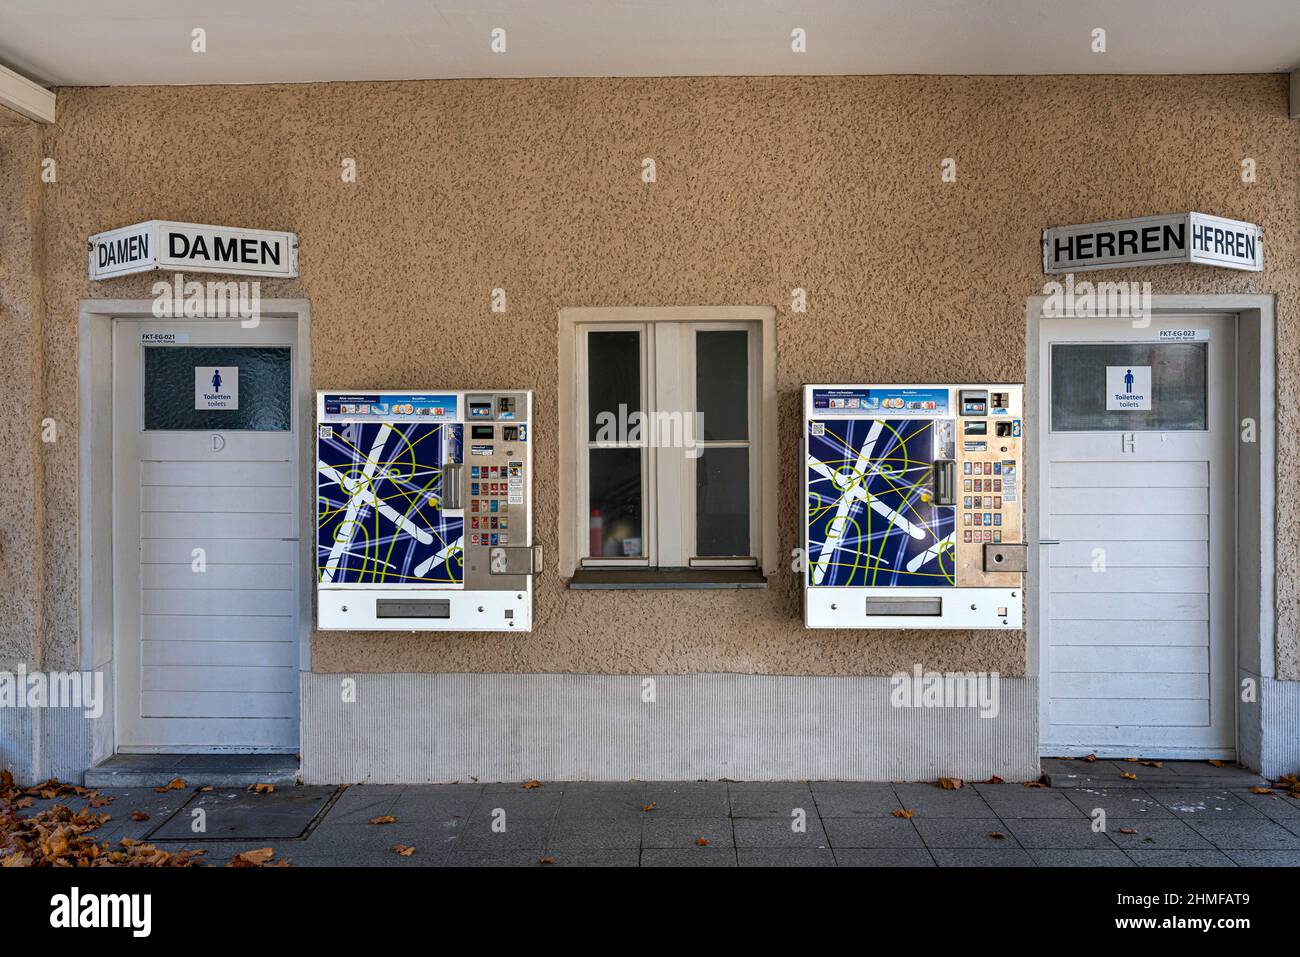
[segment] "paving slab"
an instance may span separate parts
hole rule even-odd
[[[147,834],[147,840],[155,841],[178,840],[185,841],[229,839],[259,841],[292,839],[302,836],[339,789],[333,786],[280,788],[270,793],[257,793],[244,789],[216,788],[210,792],[198,794],[181,810]],[[201,823],[204,831],[195,831],[194,827]]]
[[[696,841],[702,838],[715,846],[734,846],[733,824],[730,818],[691,819],[661,818],[648,814],[643,822],[641,844],[642,848],[680,848],[697,846]]]
[[[548,849],[560,850],[595,849],[640,847],[642,822],[639,818],[631,819],[617,818],[603,820],[595,819],[574,823],[557,820],[552,827],[547,844]]]
[[[839,818],[860,817],[877,818],[890,817],[894,811],[900,810],[902,806],[893,786],[885,784],[866,784],[835,782],[815,782],[812,786],[813,797],[819,814],[824,818]]]
[[[834,848],[834,854],[838,867],[933,867],[937,866],[933,857],[929,851],[923,848],[900,847],[896,848]]]
[[[543,854],[538,851],[515,848],[485,851],[465,851],[457,850],[448,855],[443,862],[443,866],[450,867],[538,867]]]
[[[835,867],[836,862],[832,852],[826,848],[782,848],[760,847],[740,847],[737,852],[739,866],[788,867]]]
[[[1240,866],[1259,867],[1284,867],[1295,868],[1300,867],[1300,850],[1260,850],[1230,849],[1223,852],[1233,861]]]
[[[1174,816],[1172,812],[1157,801],[1142,788],[1075,788],[1059,791],[1086,815],[1091,817],[1096,809],[1102,809],[1108,818],[1117,817],[1126,819],[1145,818],[1169,818]]]
[[[1266,817],[1277,821],[1300,820],[1300,799],[1290,797],[1286,792],[1274,791],[1268,794],[1255,794],[1248,791],[1233,791],[1232,793],[1246,804]]]
[[[353,785],[345,788],[331,807],[323,823],[336,824],[363,824],[374,818],[389,815],[398,799],[407,787],[403,785]]]
[[[737,867],[736,851],[730,847],[711,847],[676,849],[646,848],[642,850],[640,862],[642,867]]]
[[[636,848],[570,849],[559,849],[549,848],[539,860],[542,866],[599,867],[637,867],[640,863],[640,851]]]
[[[1075,820],[1029,819],[1008,820],[1003,822],[1022,846],[1028,849],[1066,849],[1109,848],[1115,846],[1106,834],[1092,831],[1092,822],[1087,818],[1081,817]]]
[[[889,849],[904,848],[923,848],[924,844],[912,820],[891,817],[887,818],[828,818],[823,821],[831,846],[837,849],[847,848]]]
[[[1136,820],[1107,817],[1106,832],[1117,846],[1124,849],[1207,849],[1215,846],[1184,821],[1176,818],[1146,818]]]
[[[1019,843],[1010,830],[997,821],[991,821],[987,818],[969,819],[928,819],[918,818],[912,822],[926,846],[932,848],[975,848],[1020,847]]]
[[[957,818],[996,817],[994,812],[975,789],[970,787],[954,790],[946,790],[933,784],[913,783],[896,785],[894,789],[903,807],[919,817],[953,817]]]
[[[675,818],[704,819],[730,815],[730,805],[727,785],[718,782],[648,782],[645,789],[642,808],[652,803],[655,805],[652,813],[658,818]]]
[[[1148,793],[1179,818],[1208,821],[1223,820],[1264,820],[1264,816],[1258,809],[1227,789],[1212,789],[1190,788],[1186,789],[1151,789]]]
[[[976,784],[974,788],[996,815],[1003,818],[1054,818],[1071,819],[1080,817],[1084,814],[1063,791],[1041,788],[1025,788],[1019,784]]]
[[[1256,821],[1213,821],[1191,820],[1190,825],[1214,846],[1222,850],[1289,850],[1300,849],[1300,836],[1275,822],[1262,818]]]
[[[1029,867],[1036,866],[1034,861],[1024,849],[1012,847],[993,849],[960,849],[932,848],[931,853],[939,867]]]
[[[1237,865],[1221,851],[1213,849],[1205,850],[1153,850],[1133,849],[1125,852],[1139,867],[1232,867]]]
[[[500,819],[493,817],[485,805],[476,811],[457,834],[456,847],[457,851],[516,849],[522,848],[540,850],[545,847],[551,830],[550,818],[525,817]]]
[[[811,816],[816,816],[816,802],[810,788],[796,785],[764,789],[730,789],[731,815],[738,818],[781,818],[790,819],[795,808],[801,808]]]
[[[814,815],[806,820],[806,830],[801,832],[792,830],[793,819],[772,818],[734,819],[733,824],[737,848],[778,848],[782,849],[801,848],[825,848],[829,846],[822,822]]]
[[[1096,848],[1082,849],[1037,848],[1027,851],[1037,866],[1050,867],[1135,867],[1134,862],[1119,848]]]

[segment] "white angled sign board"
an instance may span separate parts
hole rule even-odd
[[[295,278],[298,274],[298,241],[295,233],[160,221],[150,221],[90,236],[89,242],[89,278],[94,280],[156,270],[233,274],[277,278]]]
[[[1263,232],[1258,225],[1192,212],[1049,228],[1043,231],[1043,267],[1046,275],[1094,270],[1178,263],[1196,263],[1250,271],[1263,271]]]

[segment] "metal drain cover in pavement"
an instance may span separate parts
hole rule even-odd
[[[148,836],[146,840],[174,840],[192,842],[202,840],[233,840],[292,839],[300,836],[337,790],[331,786],[292,786],[269,793],[255,793],[244,789],[220,788],[198,795]],[[205,811],[205,829],[199,833],[194,830],[195,808]]]

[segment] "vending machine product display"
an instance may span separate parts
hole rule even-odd
[[[531,392],[429,391],[317,392],[317,624],[323,630],[529,631],[532,625],[533,577],[541,569],[540,547],[533,544]]]
[[[1023,538],[1023,470],[1022,385],[951,384],[947,385],[809,385],[804,388],[805,625],[816,628],[1021,628],[1026,548]]]

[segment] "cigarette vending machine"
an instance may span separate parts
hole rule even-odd
[[[1023,536],[1023,387],[1018,385],[809,385],[804,388],[805,625],[812,628],[963,628],[1017,629],[1021,627],[1026,549]]]
[[[317,626],[323,630],[528,631],[532,627],[533,577],[541,568],[540,546],[533,545],[531,391],[478,392],[434,391],[317,392]]]

